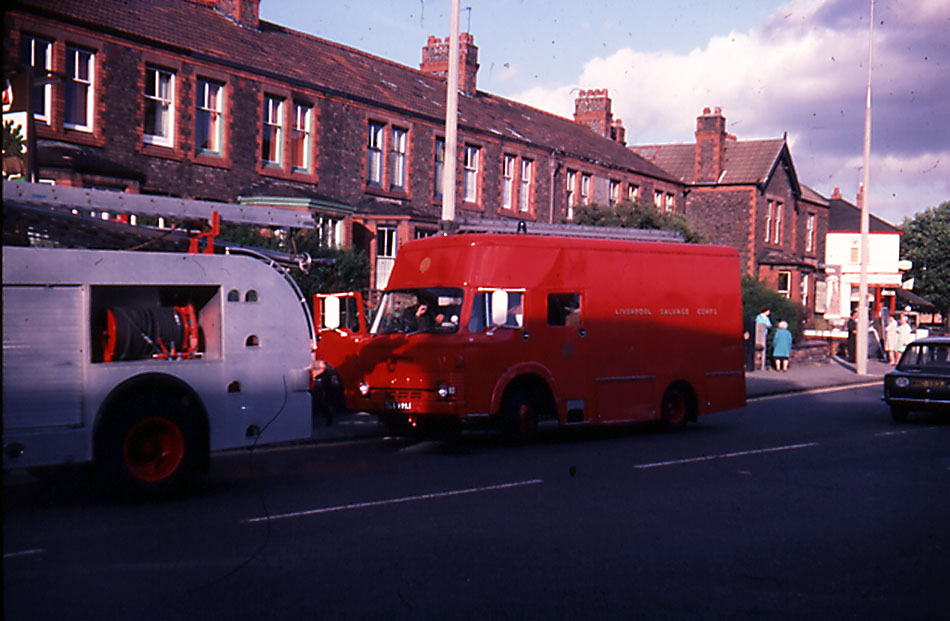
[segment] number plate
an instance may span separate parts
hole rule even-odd
[[[386,401],[385,404],[385,408],[388,410],[403,411],[407,411],[411,410],[412,406],[411,402],[390,402]]]
[[[922,380],[917,380],[912,384],[916,387],[938,389],[944,388],[946,383],[942,380],[936,379],[920,379]]]

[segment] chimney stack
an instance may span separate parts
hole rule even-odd
[[[594,132],[609,138],[612,121],[611,103],[607,89],[593,89],[589,90],[580,90],[575,102],[574,121],[579,124],[589,126]]]
[[[613,119],[611,126],[610,135],[611,139],[619,143],[624,146],[626,146],[625,133],[625,127],[624,127],[621,119]]]
[[[830,198],[834,200],[841,200],[842,198],[839,187],[835,187],[833,192]]]
[[[259,16],[260,0],[198,0],[198,2],[210,6],[233,21],[244,26],[255,29],[259,29]]]
[[[574,122],[587,126],[597,133],[625,145],[625,130],[621,119],[614,119],[611,110],[612,102],[608,95],[608,89],[593,89],[589,90],[581,90],[575,100]]]
[[[727,133],[725,129],[725,120],[720,107],[716,107],[712,113],[708,107],[705,107],[701,116],[697,117],[696,142],[694,154],[694,181],[716,183],[724,168],[724,164],[726,141],[735,138]]]
[[[477,61],[478,49],[474,44],[474,37],[469,33],[459,33],[459,90],[465,95],[474,96],[476,92],[477,73],[479,66]],[[448,74],[450,37],[443,39],[429,35],[427,43],[423,50],[423,58],[419,69],[424,73],[446,79]]]

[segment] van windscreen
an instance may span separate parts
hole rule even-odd
[[[371,334],[406,334],[418,332],[445,333],[457,332],[463,297],[463,292],[460,288],[432,287],[390,291],[385,292],[373,323]]]

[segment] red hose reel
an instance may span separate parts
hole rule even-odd
[[[196,358],[199,353],[199,328],[197,311],[192,303],[182,306],[142,308],[134,307],[112,307],[105,310],[105,323],[101,336],[101,342],[104,362],[150,358],[165,359]]]

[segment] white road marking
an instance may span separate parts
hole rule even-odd
[[[284,519],[310,516],[328,513],[367,508],[449,497],[521,487],[543,483],[542,479],[528,480],[481,487],[411,496],[375,501],[362,502],[288,513],[246,519],[242,523],[254,523]]]
[[[684,464],[724,459],[753,455],[794,450],[818,446],[818,442],[812,442],[808,443],[759,449],[705,456],[675,460],[634,465],[634,469],[645,469]]]
[[[16,552],[4,553],[3,558],[4,560],[8,559],[13,558],[36,555],[45,553],[45,549],[30,549]]]

